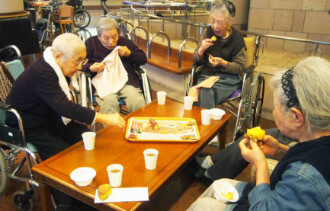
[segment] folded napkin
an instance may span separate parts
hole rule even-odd
[[[104,58],[103,62],[105,65],[105,69],[101,72],[97,73],[97,75],[92,79],[92,83],[96,90],[100,98],[104,98],[106,96],[117,92],[125,85],[128,80],[128,75],[122,63],[119,54],[118,56],[118,51],[120,47],[121,46],[117,46],[108,56]]]
[[[200,87],[207,88],[211,88],[214,84],[216,81],[220,80],[220,76],[211,76],[209,77],[197,85],[194,86],[189,89],[188,96],[190,96],[194,98],[194,102],[197,102],[198,100],[199,89]]]

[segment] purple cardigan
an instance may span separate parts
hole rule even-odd
[[[147,61],[146,55],[143,50],[140,49],[130,40],[120,36],[117,43],[117,46],[125,46],[131,51],[131,55],[128,57],[120,57],[123,64],[128,74],[128,80],[127,84],[131,85],[137,88],[141,88],[141,84],[140,80],[133,67],[133,63],[138,66],[145,64]],[[112,50],[109,50],[103,46],[97,36],[93,36],[86,40],[85,44],[87,49],[87,58],[89,59],[87,64],[83,66],[82,71],[87,72],[85,71],[90,71],[89,67],[96,62],[101,62],[108,54],[112,52]],[[95,72],[91,75],[95,76]]]
[[[15,82],[7,99],[7,103],[19,111],[36,115],[43,117],[50,117],[56,115],[62,116],[85,123],[90,124],[92,123],[95,117],[95,111],[78,105],[73,102],[68,100],[66,95],[59,85],[59,79],[55,72],[48,63],[47,64],[42,56],[38,61],[34,63],[19,76]]]

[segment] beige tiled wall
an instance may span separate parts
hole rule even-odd
[[[248,27],[248,31],[258,32],[262,32],[265,34],[282,35],[316,40],[330,42],[330,0],[250,0],[250,9]],[[265,47],[270,48],[290,50],[296,52],[309,52],[316,47],[312,44],[301,43],[290,41],[283,41],[269,38],[263,40]],[[323,54],[330,54],[330,46],[320,45]]]

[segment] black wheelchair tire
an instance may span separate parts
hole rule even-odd
[[[81,29],[85,28],[90,24],[91,18],[89,12],[84,9],[76,9],[73,14],[73,18],[74,26]]]
[[[253,110],[254,110],[252,119],[253,117],[252,123],[253,121],[253,126],[255,126],[259,125],[259,121],[260,121],[263,104],[264,99],[265,81],[264,77],[259,75],[257,85],[257,89],[253,104]]]

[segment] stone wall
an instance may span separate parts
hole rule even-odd
[[[250,0],[250,7],[248,29],[250,31],[259,33],[293,37],[330,42],[330,16],[329,12],[330,8],[330,0]],[[314,50],[315,45],[311,44],[301,43],[293,41],[287,41],[269,38],[263,40],[265,47],[270,48],[281,49],[298,52],[309,52]],[[320,48],[323,54],[330,54],[330,46],[320,45]]]

